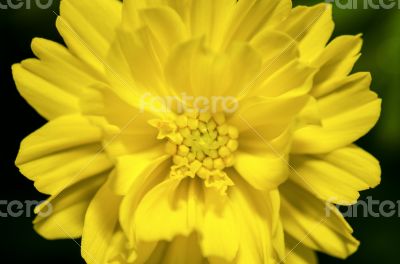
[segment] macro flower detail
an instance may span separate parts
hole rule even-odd
[[[236,127],[228,126],[225,122],[225,117],[224,113],[219,113],[212,116],[209,112],[199,113],[196,111],[190,111],[185,114],[177,116],[174,121],[152,120],[150,124],[159,129],[158,139],[169,139],[166,143],[166,150],[167,154],[173,155],[173,165],[170,172],[170,178],[181,179],[188,177],[195,178],[196,176],[204,180],[205,187],[213,187],[220,191],[221,194],[225,194],[228,187],[234,184],[223,169],[234,166],[234,153],[238,148],[238,140],[239,133]]]
[[[379,162],[353,143],[374,127],[380,115],[380,99],[369,88],[371,80],[369,73],[350,73],[361,49],[361,36],[340,36],[329,42],[333,29],[330,4],[293,8],[290,0],[124,0],[62,0],[56,25],[67,47],[42,39],[33,39],[32,50],[39,59],[29,59],[13,66],[13,74],[19,93],[49,122],[22,142],[16,163],[22,173],[35,182],[36,189],[50,196],[47,202],[53,204],[54,212],[47,218],[38,216],[34,222],[36,232],[49,239],[82,238],[82,257],[89,263],[316,263],[315,250],[344,259],[357,249],[358,241],[353,237],[351,228],[334,205],[355,203],[360,191],[376,186],[380,180]],[[36,213],[44,209],[46,203],[36,208]],[[166,98],[175,98],[172,104]]]

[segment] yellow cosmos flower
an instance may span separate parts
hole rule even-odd
[[[39,234],[50,239],[82,237],[82,256],[90,263],[316,263],[314,251],[321,251],[343,259],[356,250],[358,243],[351,235],[352,230],[333,205],[355,203],[361,190],[376,186],[380,179],[379,163],[352,143],[373,128],[380,114],[380,100],[369,88],[371,79],[368,73],[349,74],[359,55],[361,44],[360,36],[341,36],[328,43],[333,30],[330,5],[323,4],[312,7],[292,7],[290,0],[127,0],[122,3],[115,0],[63,0],[56,26],[68,47],[43,39],[35,39],[31,46],[38,59],[30,59],[13,66],[14,79],[21,94],[49,122],[24,140],[16,162],[22,173],[34,182],[39,191],[49,195],[54,213],[46,218],[38,216],[34,226]]]

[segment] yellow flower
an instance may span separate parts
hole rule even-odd
[[[127,0],[122,3],[115,0],[62,0],[57,27],[67,47],[42,39],[35,39],[31,46],[38,59],[30,59],[13,66],[13,74],[20,93],[49,123],[23,140],[16,162],[22,173],[34,182],[39,191],[49,195],[54,212],[47,219],[39,216],[35,221],[36,232],[49,239],[82,237],[82,255],[88,263],[292,263],[315,263],[314,249],[344,258],[357,248],[358,243],[351,235],[351,229],[332,204],[351,204],[358,198],[358,191],[377,185],[380,177],[379,164],[374,158],[352,144],[374,126],[380,114],[380,100],[369,90],[370,78],[368,73],[349,74],[359,54],[361,43],[360,36],[338,37],[328,44],[333,28],[330,5],[292,8],[290,0]]]

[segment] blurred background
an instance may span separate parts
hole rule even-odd
[[[377,126],[358,143],[380,160],[382,167],[382,184],[375,189],[362,193],[362,199],[370,195],[376,200],[400,201],[399,179],[400,175],[398,171],[400,139],[400,13],[400,2],[391,10],[381,10],[359,8],[354,10],[334,8],[334,19],[336,23],[335,35],[363,33],[364,43],[361,57],[356,66],[355,71],[371,71],[373,76],[372,88],[383,98],[383,109],[382,116]],[[58,12],[59,0],[54,0],[52,6],[44,11],[32,4],[31,9],[22,8],[17,10],[9,9],[0,9],[0,108],[2,141],[0,155],[0,176],[2,180],[0,186],[0,200],[42,200],[46,198],[36,191],[31,182],[20,175],[14,164],[20,141],[30,133],[46,123],[18,94],[11,76],[11,64],[33,56],[30,50],[31,38],[40,37],[62,42],[55,28],[56,14],[52,12]],[[79,245],[72,240],[56,241],[47,241],[35,233],[32,227],[32,217],[0,218],[0,263],[22,263],[31,262],[52,263],[56,262],[75,263],[82,263]],[[320,255],[320,263],[400,263],[399,251],[400,239],[400,219],[398,214],[389,218],[360,217],[348,219],[355,231],[355,237],[362,241],[359,251],[348,259],[344,261]],[[321,1],[294,0],[294,4],[312,5]],[[0,4],[7,1],[0,0]],[[30,0],[21,0],[25,3]]]

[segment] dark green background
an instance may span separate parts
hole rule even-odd
[[[363,193],[362,197],[371,196],[375,199],[397,201],[399,197],[398,192],[399,178],[398,165],[400,161],[398,151],[400,143],[400,80],[400,10],[395,8],[391,10],[339,10],[334,8],[334,16],[336,24],[335,35],[363,33],[364,38],[363,55],[354,70],[361,71],[371,71],[373,76],[372,88],[383,98],[383,110],[380,122],[359,144],[372,153],[382,162],[382,184],[378,188]],[[58,12],[58,1],[54,0],[52,8],[45,10],[36,9],[26,10],[0,10],[0,103],[1,111],[0,130],[2,134],[0,150],[0,200],[41,200],[45,198],[35,190],[32,183],[24,178],[13,165],[20,141],[27,135],[45,123],[35,112],[18,94],[12,80],[10,68],[12,64],[33,56],[30,50],[30,42],[33,37],[42,37],[62,42],[54,26],[56,16],[53,11]],[[79,246],[73,240],[59,241],[47,241],[38,236],[32,229],[31,218],[0,218],[0,263],[22,263],[31,262],[52,263],[56,262],[81,263]],[[391,218],[356,218],[348,219],[354,228],[356,237],[362,241],[359,251],[346,261],[337,260],[326,256],[320,256],[320,263],[400,263],[399,251],[400,239],[398,235],[400,231],[399,218],[395,216]],[[305,1],[294,2],[308,5],[322,1]]]

